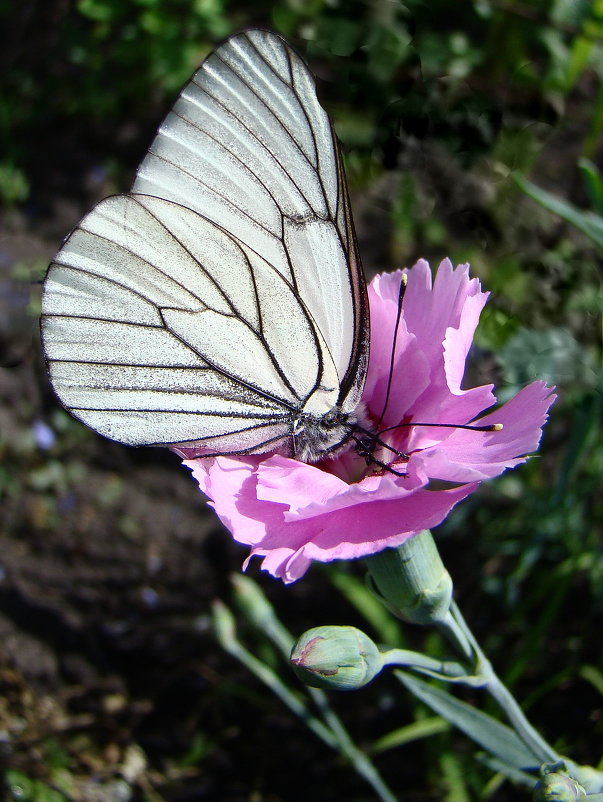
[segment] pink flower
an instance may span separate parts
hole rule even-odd
[[[497,402],[490,385],[461,390],[465,362],[487,293],[482,292],[478,279],[470,279],[468,264],[453,268],[448,260],[441,263],[433,285],[429,265],[422,260],[408,271],[402,315],[398,321],[398,300],[402,271],[378,276],[370,283],[371,353],[363,399],[369,418],[385,443],[407,456],[393,466],[403,476],[371,466],[352,449],[312,465],[282,456],[197,458],[185,461],[223,523],[237,541],[251,547],[250,556],[263,556],[262,568],[288,583],[301,578],[313,560],[354,559],[398,545],[424,529],[439,525],[455,505],[476,490],[481,482],[525,461],[527,454],[537,448],[548,410],[556,397],[543,381],[533,382],[496,411],[480,418],[476,417]],[[489,425],[502,422],[503,430],[487,432],[430,426],[399,426],[412,423]],[[382,445],[372,455],[384,463],[391,463],[395,455]],[[449,483],[445,489],[433,489],[433,479]],[[394,334],[396,338],[395,357],[390,378]]]

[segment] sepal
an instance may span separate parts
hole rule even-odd
[[[437,623],[445,619],[448,614],[452,599],[453,585],[452,580],[442,561],[430,530],[424,530],[396,548],[386,549],[366,559],[369,572],[367,579],[370,588],[394,615],[409,622],[424,625]]]
[[[557,763],[545,765],[541,769],[542,776],[534,788],[533,797],[534,802],[575,802],[586,798],[586,791],[580,784],[565,773],[566,767],[564,761]]]

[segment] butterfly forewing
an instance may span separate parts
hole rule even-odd
[[[302,410],[320,417],[337,404],[347,413],[357,405],[364,380],[367,351],[366,301],[340,157],[329,120],[316,99],[313,78],[302,61],[279,36],[260,30],[232,37],[203,63],[165,120],[139,170],[131,194],[109,198],[95,208],[66,241],[48,272],[44,291],[42,333],[53,386],[64,405],[79,418],[106,436],[134,445],[195,443],[221,453],[259,453],[271,449],[291,451],[292,427]]]

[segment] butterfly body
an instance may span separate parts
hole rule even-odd
[[[165,445],[202,454],[259,454],[274,451],[314,462],[348,442],[356,425],[368,358],[368,307],[339,149],[329,119],[317,101],[313,79],[303,61],[280,36],[266,31],[249,31],[226,40],[202,65],[167,116],[139,169],[131,193],[107,198],[88,214],[62,245],[47,274],[43,299],[42,335],[51,381],[60,401],[72,414],[103,435],[131,445]]]

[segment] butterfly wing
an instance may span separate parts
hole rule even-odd
[[[44,293],[42,331],[52,382],[65,407],[102,434],[130,444],[200,443],[220,453],[269,451],[291,435],[291,424],[300,410],[322,415],[337,404],[346,412],[357,405],[364,380],[367,352],[366,302],[340,156],[328,118],[317,102],[312,76],[298,56],[274,33],[251,31],[231,38],[208,58],[185,89],[161,127],[137,175],[132,195],[106,199],[91,212],[63,245],[49,271]]]
[[[66,407],[87,424],[107,436],[133,445],[206,440],[216,450],[229,449],[234,441],[238,450],[256,449],[288,434],[288,422],[305,398],[328,380],[333,388],[338,380],[333,364],[320,365],[324,345],[314,323],[288,283],[267,262],[231,234],[192,211],[170,201],[145,195],[124,195],[105,199],[83,220],[56,257],[45,283],[43,330],[52,381]]]

